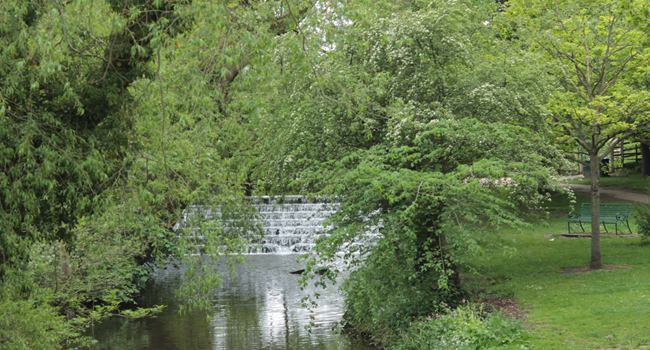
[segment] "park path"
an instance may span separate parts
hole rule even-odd
[[[648,204],[650,198],[646,192],[639,191],[618,187],[601,187],[600,190],[601,197],[599,198],[604,202],[624,202],[640,204]],[[563,187],[571,189],[577,196],[590,196],[590,185],[574,184],[562,184]]]

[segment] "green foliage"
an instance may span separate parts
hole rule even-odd
[[[557,87],[547,105],[549,115],[548,122],[554,127],[557,139],[573,152],[578,146],[586,151],[594,170],[599,170],[600,161],[617,147],[620,142],[638,133],[646,132],[650,126],[650,93],[647,82],[647,73],[650,66],[650,39],[647,28],[649,3],[644,0],[635,1],[601,0],[593,1],[575,0],[550,1],[546,0],[512,0],[503,18],[508,24],[502,26],[509,35],[515,35],[528,50],[538,54],[548,73],[554,77]],[[600,231],[598,225],[592,225],[592,269],[598,269],[603,267],[599,239]],[[592,171],[592,207],[596,208],[600,199],[598,190],[600,171]],[[566,156],[587,166],[586,160],[575,159],[570,155]],[[594,212],[591,219],[598,223],[598,213]]]
[[[0,276],[7,290],[0,301],[17,306],[27,302],[44,306],[44,313],[57,310],[69,317],[52,319],[65,329],[68,318],[80,326],[117,313],[131,317],[157,310],[140,310],[126,314],[118,309],[145,285],[150,267],[173,256],[189,263],[186,288],[180,294],[189,298],[189,307],[207,307],[211,290],[220,278],[196,253],[201,251],[215,261],[225,254],[230,264],[243,260],[238,255],[245,241],[260,231],[251,221],[254,216],[241,198],[250,179],[254,135],[248,120],[261,101],[254,92],[257,81],[264,74],[274,37],[294,28],[286,18],[303,17],[312,4],[299,0],[292,4],[296,13],[289,17],[279,2],[138,1],[128,2],[75,0],[63,3],[56,1],[5,1],[0,4],[0,167]],[[206,215],[188,220],[188,226],[173,230],[185,209],[202,207]],[[222,207],[221,215],[214,215],[216,206]]]
[[[461,122],[438,122],[413,140],[413,145],[385,151],[378,147],[351,156],[338,163],[335,169],[344,174],[331,185],[342,204],[332,220],[336,229],[331,236],[321,238],[316,249],[325,262],[335,260],[339,251],[345,249],[345,257],[351,264],[360,266],[352,274],[343,289],[347,294],[348,322],[361,332],[368,332],[375,342],[384,343],[413,318],[437,311],[437,301],[456,302],[462,297],[457,268],[470,256],[481,251],[483,245],[490,242],[489,229],[502,226],[522,224],[521,208],[537,208],[537,204],[545,198],[536,191],[540,187],[550,185],[547,173],[537,170],[544,167],[535,163],[534,141],[528,149],[525,141],[533,138],[520,129],[514,128],[511,134],[486,131],[489,127],[473,119]],[[379,227],[383,237],[377,246],[363,243],[363,234]],[[463,146],[484,143],[489,156],[477,150],[470,151]],[[499,145],[519,144],[517,155],[510,154]],[[525,158],[527,153],[534,156],[522,162],[507,162],[518,156]]]
[[[386,345],[396,341],[401,331],[408,329],[412,319],[428,315],[432,312],[440,311],[439,302],[444,299],[453,302],[461,296],[460,290],[454,293],[438,288],[438,275],[428,275],[418,278],[412,276],[417,269],[415,261],[409,258],[416,252],[401,252],[397,256],[393,250],[386,248],[375,249],[365,260],[364,266],[352,272],[341,288],[346,298],[346,313],[345,317],[346,327],[351,327],[355,333],[364,335],[374,343]]]
[[[599,1],[526,1],[512,1],[508,11],[508,18],[518,21],[520,36],[529,43],[531,50],[542,53],[550,74],[556,76],[560,87],[549,105],[553,122],[564,134],[564,140],[578,143],[589,151],[588,138],[594,132],[588,128],[593,125],[598,125],[598,141],[592,147],[598,151],[614,136],[627,136],[636,129],[643,129],[647,123],[647,90],[644,76],[648,65],[648,38],[645,29],[648,4],[644,1],[624,2],[603,0]]]
[[[528,349],[525,345],[519,344],[525,335],[522,323],[511,319],[499,313],[489,314],[484,311],[483,307],[468,303],[454,308],[442,303],[439,312],[432,314],[413,323],[402,333],[394,348],[400,350],[423,350],[427,349],[462,350],[491,349],[497,348]]]
[[[144,256],[147,244],[140,236],[129,236],[126,230],[116,230],[116,221],[110,226],[93,226],[110,201],[112,195],[128,173],[133,121],[126,108],[131,101],[124,93],[124,87],[141,75],[149,73],[122,51],[136,42],[146,41],[147,33],[128,30],[144,18],[124,18],[107,2],[91,3],[76,1],[65,4],[52,1],[2,2],[0,65],[0,149],[2,164],[0,175],[0,274],[2,281],[0,300],[8,313],[1,331],[10,333],[2,342],[6,347],[59,348],[84,340],[79,337],[85,325],[119,312],[120,303],[131,300],[141,277],[146,274],[137,262]],[[24,332],[15,332],[15,326],[23,322]]]
[[[498,37],[489,24],[497,7],[461,1],[414,2],[393,7],[375,4],[376,12],[364,13],[360,4],[344,14],[355,21],[335,29],[324,39],[287,36],[279,40],[274,61],[279,66],[278,79],[269,84],[268,116],[260,119],[263,164],[255,174],[265,180],[265,188],[273,192],[316,193],[341,203],[331,221],[331,235],[318,240],[317,255],[307,265],[331,264],[329,278],[336,272],[334,261],[341,257],[355,268],[347,291],[349,311],[348,322],[362,331],[369,331],[377,342],[413,317],[435,311],[434,301],[459,299],[459,265],[490,242],[488,232],[502,225],[522,225],[525,211],[537,208],[546,197],[540,190],[556,188],[553,168],[563,157],[550,142],[543,105],[548,97],[546,77],[532,60]],[[379,231],[383,237],[376,245],[363,243],[364,232]],[[309,61],[289,60],[302,52]],[[322,55],[311,54],[327,46]]]
[[[551,85],[536,52],[522,53],[491,26],[498,7],[473,1],[352,2],[268,1],[142,1],[128,2],[75,0],[64,3],[48,0],[1,2],[0,23],[0,232],[0,277],[7,287],[0,301],[13,311],[30,302],[44,316],[63,311],[78,327],[116,313],[146,282],[148,268],[173,256],[189,265],[178,295],[189,300],[185,309],[210,307],[210,290],[222,279],[209,264],[223,258],[233,269],[246,242],[260,233],[242,196],[257,184],[255,191],[318,193],[341,201],[340,211],[332,218],[333,234],[318,243],[319,258],[328,264],[345,248],[348,262],[357,266],[349,285],[360,285],[363,278],[376,277],[378,283],[357,292],[349,288],[350,321],[362,326],[388,316],[396,321],[380,323],[373,332],[403,327],[407,318],[427,314],[438,306],[414,301],[458,300],[459,266],[488,241],[484,233],[504,225],[522,225],[522,211],[538,208],[545,196],[538,190],[555,188],[552,169],[560,154],[549,142],[548,112],[566,111],[558,103],[574,97],[569,89],[560,90],[545,110]],[[643,92],[632,94],[624,86],[636,88],[642,79],[640,73],[611,88],[614,98],[594,100],[580,114],[595,106],[610,109],[609,119],[623,114],[623,105],[644,100]],[[55,343],[76,335],[67,319],[43,316],[54,323]],[[358,244],[363,232],[379,227],[384,237],[378,247]],[[384,286],[392,291],[383,300],[386,310],[373,300]],[[635,121],[621,119],[605,130],[615,132]],[[121,314],[132,318],[158,310],[154,309]],[[644,58],[625,48],[616,54]]]
[[[493,36],[490,27],[482,23],[491,20],[490,6],[477,8],[465,2],[416,3],[403,9],[378,11],[371,16],[357,8],[345,14],[358,20],[352,26],[332,30],[333,34],[326,43],[316,42],[315,46],[326,44],[337,46],[325,54],[310,58],[310,62],[289,60],[303,49],[288,37],[280,41],[276,61],[280,66],[280,80],[270,87],[276,91],[270,97],[269,116],[260,120],[261,127],[269,137],[262,139],[264,166],[258,170],[271,190],[308,192],[321,189],[323,184],[305,181],[299,173],[310,166],[316,170],[324,161],[337,160],[361,149],[366,149],[378,144],[395,147],[407,144],[433,120],[444,120],[454,118],[474,118],[486,123],[523,125],[544,134],[544,116],[540,108],[546,97],[545,83],[536,69],[528,69],[527,63],[532,61]]]
[[[0,332],[5,332],[4,344],[9,348],[19,348],[24,345],[30,348],[44,348],[51,349],[86,344],[93,340],[82,335],[87,327],[108,317],[115,316],[134,318],[149,316],[161,311],[162,307],[130,310],[121,309],[122,304],[134,302],[132,298],[147,281],[149,271],[135,261],[143,255],[146,245],[139,236],[114,236],[112,231],[94,232],[82,221],[82,225],[74,234],[73,249],[66,249],[66,243],[41,241],[32,245],[30,251],[30,260],[19,269],[8,269],[4,277],[4,284],[0,289],[6,322],[0,326]],[[49,345],[37,345],[47,341]],[[15,332],[17,326],[22,332]]]
[[[647,241],[650,239],[650,205],[638,205],[633,215],[634,219],[636,222],[638,233],[642,235],[643,239]]]
[[[340,247],[350,244],[359,236],[375,227],[381,227],[384,238],[381,244],[403,249],[402,244],[424,247],[433,244],[432,249],[442,244],[435,237],[444,233],[452,250],[465,253],[476,251],[477,230],[473,224],[496,226],[520,223],[519,209],[526,207],[533,208],[545,197],[537,192],[537,188],[552,185],[543,165],[544,158],[536,154],[534,137],[519,128],[493,130],[494,124],[486,125],[474,120],[431,123],[428,128],[412,141],[413,145],[387,150],[379,145],[367,151],[360,151],[333,164],[331,171],[340,173],[322,193],[335,193],[342,205],[333,218],[338,233],[319,241],[320,252],[331,257]],[[421,261],[424,269],[439,269],[438,263]],[[348,248],[353,251],[359,249],[362,254],[373,247],[359,245]],[[514,143],[519,147],[511,153],[502,147]],[[483,151],[471,148],[476,144],[486,145]]]
[[[501,247],[485,247],[484,253],[470,258],[469,263],[475,270],[464,270],[464,276],[478,284],[484,291],[483,298],[505,297],[514,299],[526,313],[526,323],[532,326],[527,340],[530,348],[541,349],[564,349],[568,348],[593,349],[609,348],[638,349],[650,344],[650,316],[646,311],[649,304],[650,287],[646,282],[650,276],[650,262],[647,258],[650,246],[637,237],[618,238],[604,235],[602,239],[605,264],[630,268],[607,271],[588,272],[590,239],[563,238],[560,233],[566,232],[566,214],[569,204],[565,199],[553,195],[553,203],[557,205],[546,222],[531,222],[531,226],[517,230],[503,227],[498,235],[517,251],[513,254],[504,253]],[[568,268],[582,269],[582,272],[564,273]],[[588,202],[590,198],[577,196],[578,202]],[[634,233],[636,224],[632,218],[630,223]],[[643,205],[633,204],[633,211]]]
[[[105,3],[89,5],[76,1],[63,8],[57,2],[3,2],[3,25],[1,64],[2,83],[0,93],[3,108],[1,130],[3,169],[0,179],[2,188],[3,266],[10,264],[11,257],[25,254],[17,249],[23,239],[71,240],[70,230],[81,216],[91,213],[97,203],[98,197],[107,187],[109,181],[124,164],[131,123],[123,109],[122,86],[144,72],[135,68],[118,68],[110,65],[124,66],[116,53],[113,62],[106,62],[101,38],[114,37],[123,31],[127,23]],[[112,42],[119,47],[124,43],[116,39]],[[85,32],[78,29],[90,26],[94,28]],[[93,11],[80,11],[84,7],[90,7]]]
[[[0,348],[16,350],[51,349],[56,349],[66,345],[69,349],[76,346],[93,344],[89,339],[82,339],[79,330],[65,320],[65,316],[60,315],[57,309],[46,304],[38,305],[29,300],[15,301],[4,299],[0,302]]]

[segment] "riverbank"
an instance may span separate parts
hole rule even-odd
[[[555,196],[549,219],[545,223],[541,221],[531,223],[529,227],[519,230],[503,227],[497,234],[506,248],[495,246],[484,249],[484,254],[470,259],[470,265],[478,274],[473,274],[469,268],[463,273],[480,298],[498,298],[513,299],[525,313],[525,323],[529,331],[528,345],[537,349],[640,349],[650,345],[650,271],[650,245],[639,237],[620,238],[604,235],[602,239],[603,263],[613,267],[608,270],[590,272],[585,267],[589,265],[590,253],[590,240],[586,238],[564,238],[558,234],[566,231],[568,201],[560,196]],[[577,197],[578,205],[588,199],[584,197]],[[632,219],[632,230],[636,229]]]
[[[589,272],[589,238],[562,238],[559,233],[566,232],[566,215],[569,210],[567,196],[555,195],[549,207],[549,220],[530,222],[530,226],[522,229],[502,228],[489,239],[496,243],[484,248],[483,254],[469,258],[462,276],[466,288],[475,295],[475,303],[485,302],[504,309],[504,314],[523,322],[528,334],[523,336],[516,332],[514,342],[498,348],[518,348],[522,345],[537,349],[638,349],[650,344],[650,287],[646,283],[650,278],[650,246],[638,238],[618,238],[614,236],[602,236],[603,261],[611,268],[604,271]],[[300,299],[316,289],[300,291],[297,282],[301,276],[289,273],[305,266],[295,263],[296,255],[264,256],[250,256],[255,266],[240,268],[233,282],[227,279],[215,292],[215,304],[208,314],[202,312],[178,316],[177,299],[173,292],[181,271],[159,271],[156,279],[165,285],[145,295],[141,307],[164,303],[171,306],[157,318],[132,321],[113,319],[108,331],[95,328],[93,333],[100,341],[99,349],[157,349],[164,345],[165,349],[245,349],[249,348],[290,349],[355,349],[359,348],[338,333],[337,327],[344,310],[343,298],[332,285],[324,290],[318,288],[320,308],[316,309],[315,327],[309,333],[303,328],[311,322],[309,313],[301,307]],[[456,320],[470,323],[476,320],[469,314]],[[577,207],[589,198],[577,196]],[[416,330],[426,333],[424,328]]]

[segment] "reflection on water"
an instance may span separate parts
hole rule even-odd
[[[206,312],[195,312],[182,316],[178,314],[179,299],[175,297],[174,290],[180,281],[182,270],[171,267],[154,272],[155,283],[142,297],[138,304],[145,306],[164,304],[169,306],[158,317],[139,320],[110,319],[93,328],[93,335],[100,342],[94,349],[167,349],[171,350],[228,349],[353,349],[348,340],[338,332],[338,324],[343,314],[343,301],[335,287],[317,290],[321,295],[314,313],[315,319],[311,332],[304,328],[310,323],[310,312],[301,306],[301,298],[314,291],[311,286],[301,291],[297,281],[302,277],[288,273],[303,267],[295,262],[297,255],[251,255],[247,265],[239,266],[232,282],[228,277],[214,292],[212,309],[208,311],[213,319],[206,321]],[[229,270],[224,266],[217,266],[225,276]]]

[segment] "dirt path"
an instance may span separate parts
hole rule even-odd
[[[600,190],[601,197],[599,198],[604,202],[624,202],[642,204],[649,204],[649,195],[640,191],[617,187],[601,187]],[[579,184],[562,184],[562,186],[571,189],[577,196],[590,196],[590,186]]]

